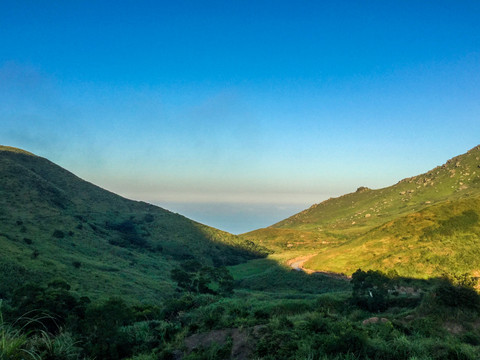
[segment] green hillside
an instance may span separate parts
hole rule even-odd
[[[185,260],[194,259],[211,266],[234,265],[262,255],[262,249],[231,234],[197,223],[179,215],[146,203],[128,200],[82,180],[66,170],[45,159],[19,149],[0,146],[0,274],[3,280],[0,286],[0,294],[28,280],[44,283],[56,278],[62,278],[68,281],[74,290],[94,298],[104,296],[121,295],[127,298],[147,301],[165,297],[174,290],[169,274],[172,267]]]
[[[268,228],[258,230],[242,235],[247,239],[270,248],[284,257],[289,253],[317,254],[304,264],[305,268],[316,270],[340,272],[350,274],[358,268],[397,271],[400,275],[420,277],[440,275],[445,272],[457,271],[475,273],[480,269],[480,262],[477,251],[480,232],[479,222],[480,206],[480,147],[478,146],[465,154],[454,158],[442,165],[424,174],[405,179],[392,186],[376,190],[360,187],[356,192],[322,202]]]
[[[379,190],[360,189],[355,193],[324,202],[276,225],[238,237],[197,223],[158,207],[125,199],[86,182],[47,160],[18,149],[0,146],[0,359],[102,359],[106,360],[209,359],[291,359],[358,360],[416,359],[431,360],[458,359],[475,360],[480,358],[480,297],[473,287],[476,280],[466,276],[454,276],[479,269],[480,198],[477,172],[478,148],[427,174],[403,181],[392,187]],[[293,271],[290,266],[301,258],[308,268],[351,273],[357,269],[383,269],[387,274],[375,271],[356,271],[349,282],[343,277]],[[445,271],[451,276],[425,280],[418,277],[434,276]],[[275,251],[267,259],[263,245]]]

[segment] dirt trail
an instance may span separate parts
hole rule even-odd
[[[347,281],[351,280],[351,277],[343,274],[326,271],[319,271],[308,269],[303,266],[305,262],[306,262],[318,254],[311,254],[307,255],[301,256],[288,260],[287,263],[293,269],[297,271],[302,271],[308,274],[319,274],[338,279],[347,280]]]
[[[287,261],[287,265],[298,271],[302,271],[310,274],[315,272],[314,270],[303,268],[303,264],[313,257],[317,255],[318,254],[309,254],[311,255],[302,256],[291,259]]]

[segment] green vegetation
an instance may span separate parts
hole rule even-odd
[[[0,246],[2,253],[0,260],[0,277],[8,280],[0,282],[0,295],[30,280],[45,286],[53,279],[60,277],[69,282],[74,292],[96,299],[108,295],[121,295],[130,301],[141,299],[148,303],[170,295],[175,291],[175,284],[168,276],[171,270],[188,260],[195,260],[207,266],[217,267],[241,263],[254,258],[265,256],[265,250],[251,242],[192,221],[182,216],[149,204],[128,200],[97,187],[82,180],[47,160],[21,150],[7,147],[0,147]]]
[[[295,254],[314,255],[303,265],[307,269],[351,274],[358,268],[393,272],[399,275],[420,278],[441,276],[445,273],[461,274],[466,273],[480,278],[478,238],[480,234],[480,147],[476,147],[465,154],[452,159],[445,164],[424,174],[403,180],[393,186],[377,190],[361,187],[356,192],[325,201],[268,228],[258,230],[242,235],[246,239],[269,248],[280,257],[287,258],[289,253]]]
[[[475,289],[480,275],[478,241],[480,230],[480,180],[475,169],[480,153],[479,147],[424,175],[405,180],[390,188],[375,190],[360,187],[356,193],[329,200],[274,226],[238,237],[197,223],[157,207],[125,199],[87,183],[46,160],[17,149],[0,147],[0,248],[0,359],[47,359],[51,360],[104,359],[152,360],[157,359],[308,359],[369,360],[406,359],[411,360],[480,359],[480,297]],[[351,274],[351,279],[326,272],[309,274],[299,270],[303,261],[305,267]]]
[[[242,287],[243,278],[236,278],[234,292],[217,294],[179,287],[174,295],[157,304],[129,304],[120,298],[92,301],[84,297],[79,298],[72,293],[68,284],[59,280],[46,287],[27,285],[8,295],[1,320],[0,337],[1,359],[171,359],[180,358],[193,360],[204,359],[380,359],[478,359],[480,355],[480,296],[468,284],[473,284],[468,277],[456,278],[455,283],[448,279],[419,280],[389,276],[377,271],[356,271],[351,283],[317,275],[306,275],[300,272],[281,268],[271,276],[279,282],[291,283],[291,277],[297,277],[299,285],[276,293],[274,287],[261,292]],[[321,290],[305,294],[300,288],[322,283]]]

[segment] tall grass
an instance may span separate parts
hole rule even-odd
[[[31,346],[28,336],[28,332],[24,332],[24,327],[18,329],[7,323],[4,320],[2,309],[2,300],[0,300],[0,360],[7,360],[41,359],[38,353]]]

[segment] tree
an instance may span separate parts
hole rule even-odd
[[[171,279],[176,282],[180,290],[194,293],[230,295],[233,292],[234,280],[226,267],[214,267],[202,266],[195,260],[190,260],[183,263],[181,267],[174,268],[171,272]]]
[[[388,292],[390,284],[390,279],[381,272],[379,271],[369,270],[366,272],[359,269],[354,273],[352,275],[352,281],[353,289],[352,298],[357,305],[370,311],[382,311],[387,308]]]

